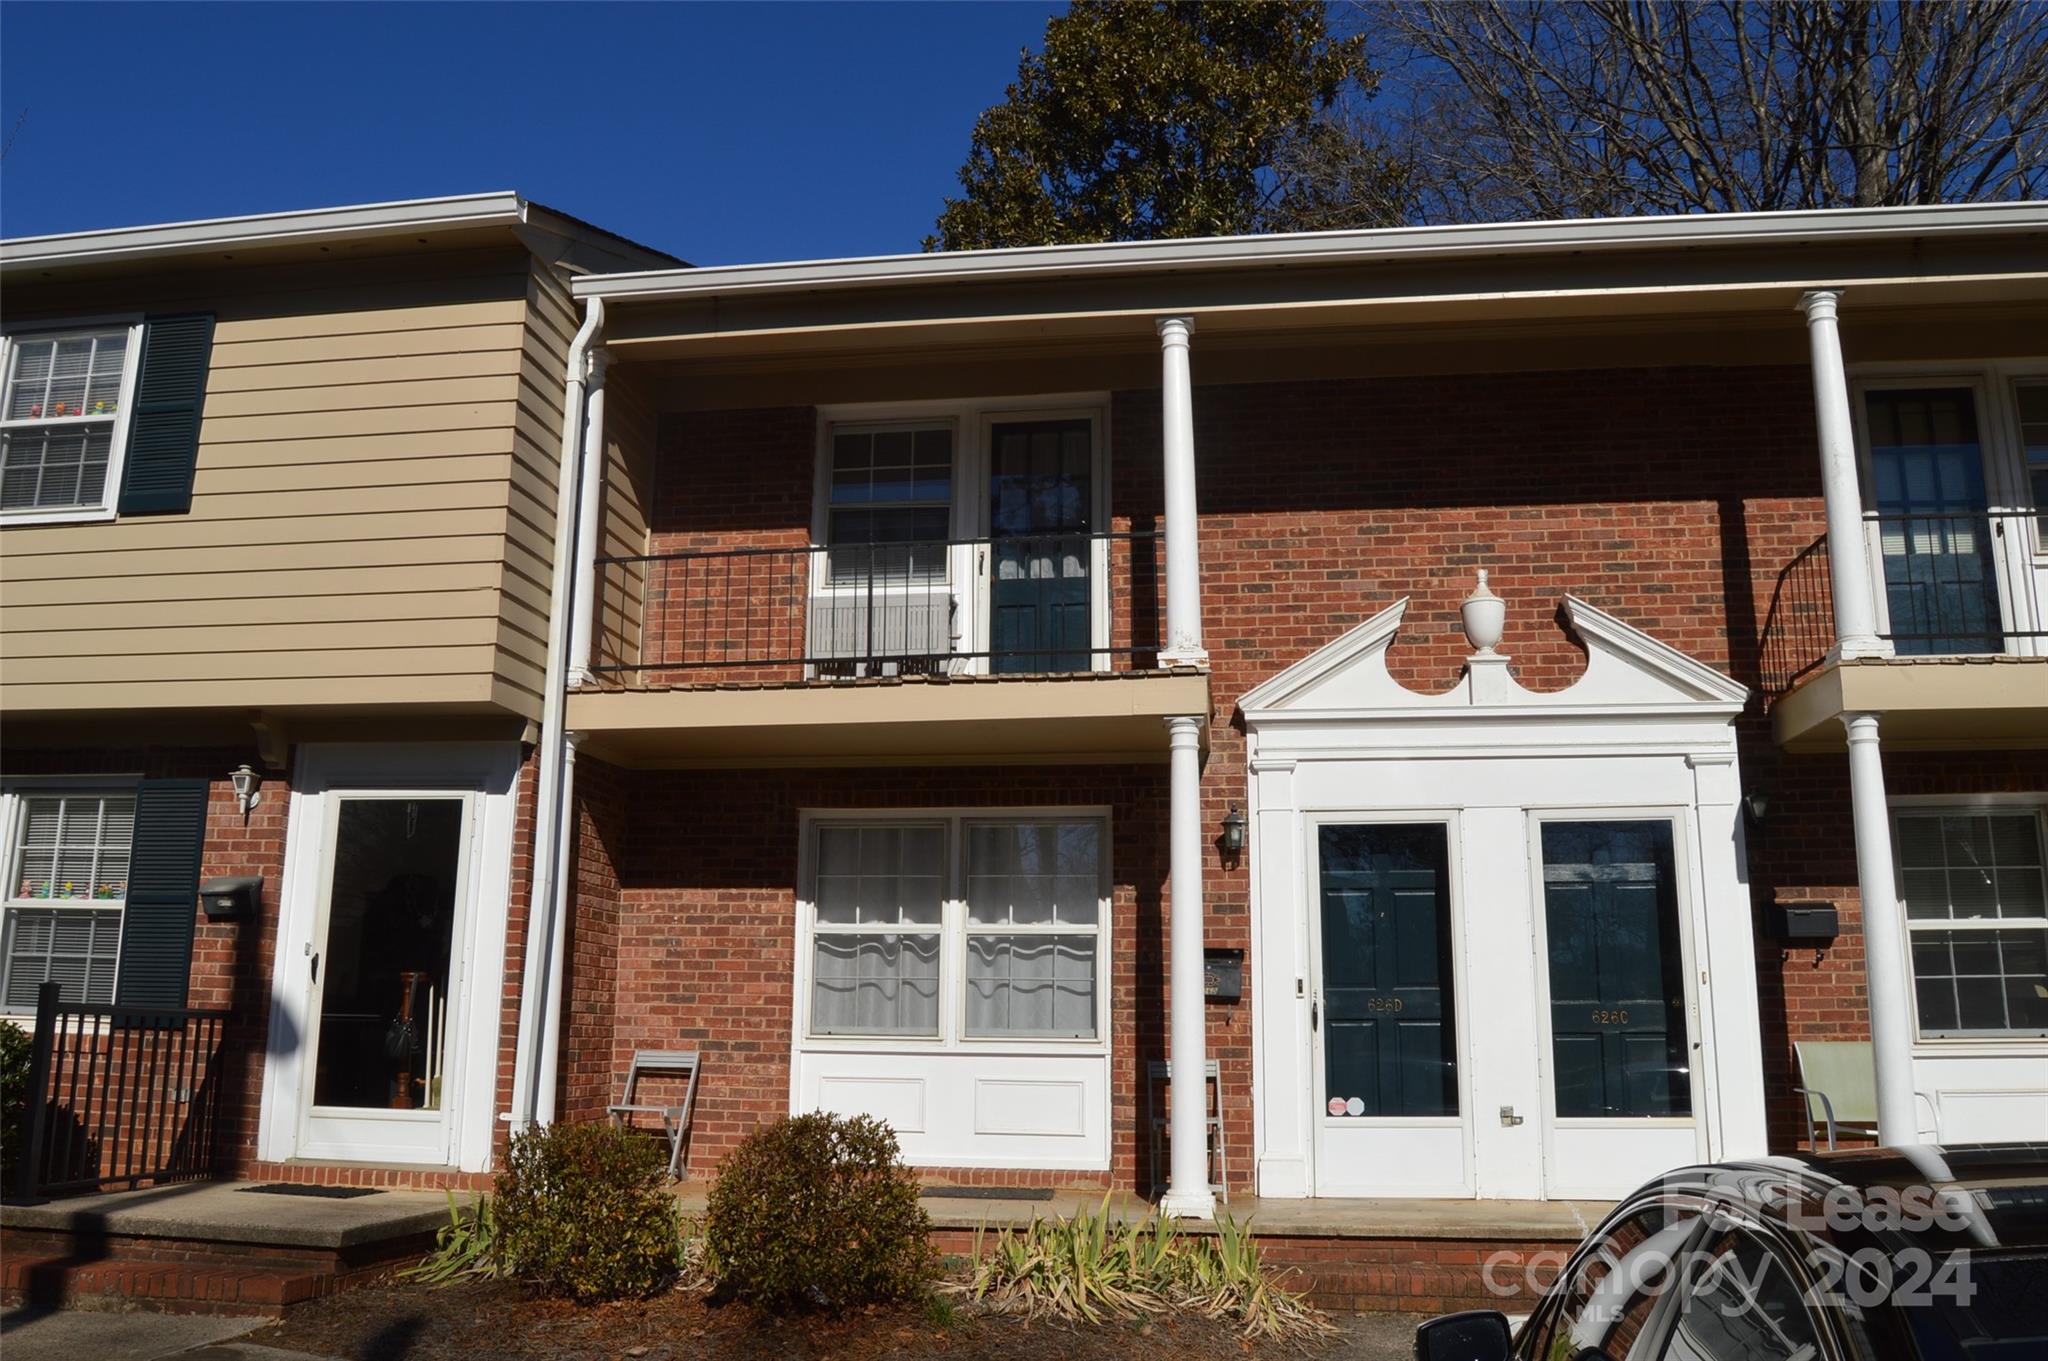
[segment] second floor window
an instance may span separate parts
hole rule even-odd
[[[836,586],[854,582],[923,582],[945,579],[953,497],[953,431],[949,425],[924,428],[837,428],[833,431],[826,531],[830,552],[830,582]]]
[[[0,392],[0,512],[19,514],[107,509],[118,484],[118,469],[138,350],[136,329],[123,326],[57,332],[25,333],[7,337],[0,347],[4,392]]]
[[[2036,514],[2036,551],[2048,555],[2048,382],[2028,382],[2017,385],[2015,392],[2030,491]]]

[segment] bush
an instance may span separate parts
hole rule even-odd
[[[0,1193],[12,1192],[17,1154],[24,1139],[32,1042],[28,1032],[12,1023],[0,1022]]]
[[[503,1272],[526,1280],[545,1292],[587,1302],[648,1295],[674,1277],[678,1262],[679,1219],[674,1199],[666,1189],[666,1159],[653,1142],[633,1132],[604,1125],[556,1126],[514,1136],[504,1171],[498,1176],[493,1211],[498,1263]]]
[[[753,1132],[724,1163],[709,1198],[706,1226],[707,1247],[721,1290],[765,1308],[842,1307],[911,1297],[923,1292],[937,1265],[916,1180],[900,1162],[894,1134],[878,1119],[814,1113],[776,1121]]]
[[[1219,1214],[1212,1234],[1183,1234],[1172,1219],[1135,1220],[1111,1215],[1106,1197],[1099,1211],[1079,1210],[1069,1218],[1033,1219],[1028,1228],[999,1230],[990,1243],[977,1234],[971,1297],[998,1309],[1096,1324],[1108,1317],[1130,1319],[1171,1312],[1192,1312],[1239,1323],[1246,1339],[1278,1339],[1302,1342],[1331,1336],[1330,1324],[1300,1297],[1284,1289],[1262,1260],[1249,1228]]]

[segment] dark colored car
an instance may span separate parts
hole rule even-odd
[[[1417,1330],[1415,1354],[1422,1361],[1996,1361],[2048,1360],[2048,1143],[1903,1148],[1812,1154],[1685,1168],[1665,1175],[1623,1200],[1576,1251],[1525,1323],[1513,1333],[1499,1312],[1476,1311],[1433,1319]]]

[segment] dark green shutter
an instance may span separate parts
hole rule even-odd
[[[215,319],[206,313],[147,318],[145,326],[136,404],[131,416],[118,511],[122,515],[184,513],[190,508],[207,374]]]
[[[181,1008],[186,1004],[209,785],[204,779],[144,780],[138,787],[131,859],[115,999],[117,1006]]]

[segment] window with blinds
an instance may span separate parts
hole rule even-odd
[[[137,803],[133,793],[25,791],[13,797],[0,999],[7,1011],[32,1011],[40,984],[51,981],[62,983],[66,1000],[108,1004],[113,997]]]
[[[0,514],[104,508],[109,504],[124,413],[132,388],[130,377],[138,345],[130,327],[7,336],[0,372]]]
[[[946,1045],[986,1040],[1100,1041],[1106,1032],[1103,1007],[1108,944],[1107,823],[1100,817],[973,817],[954,815],[912,821],[852,820],[821,822],[812,830],[809,902],[803,916],[808,974],[808,1033],[814,1037],[886,1037]]]

